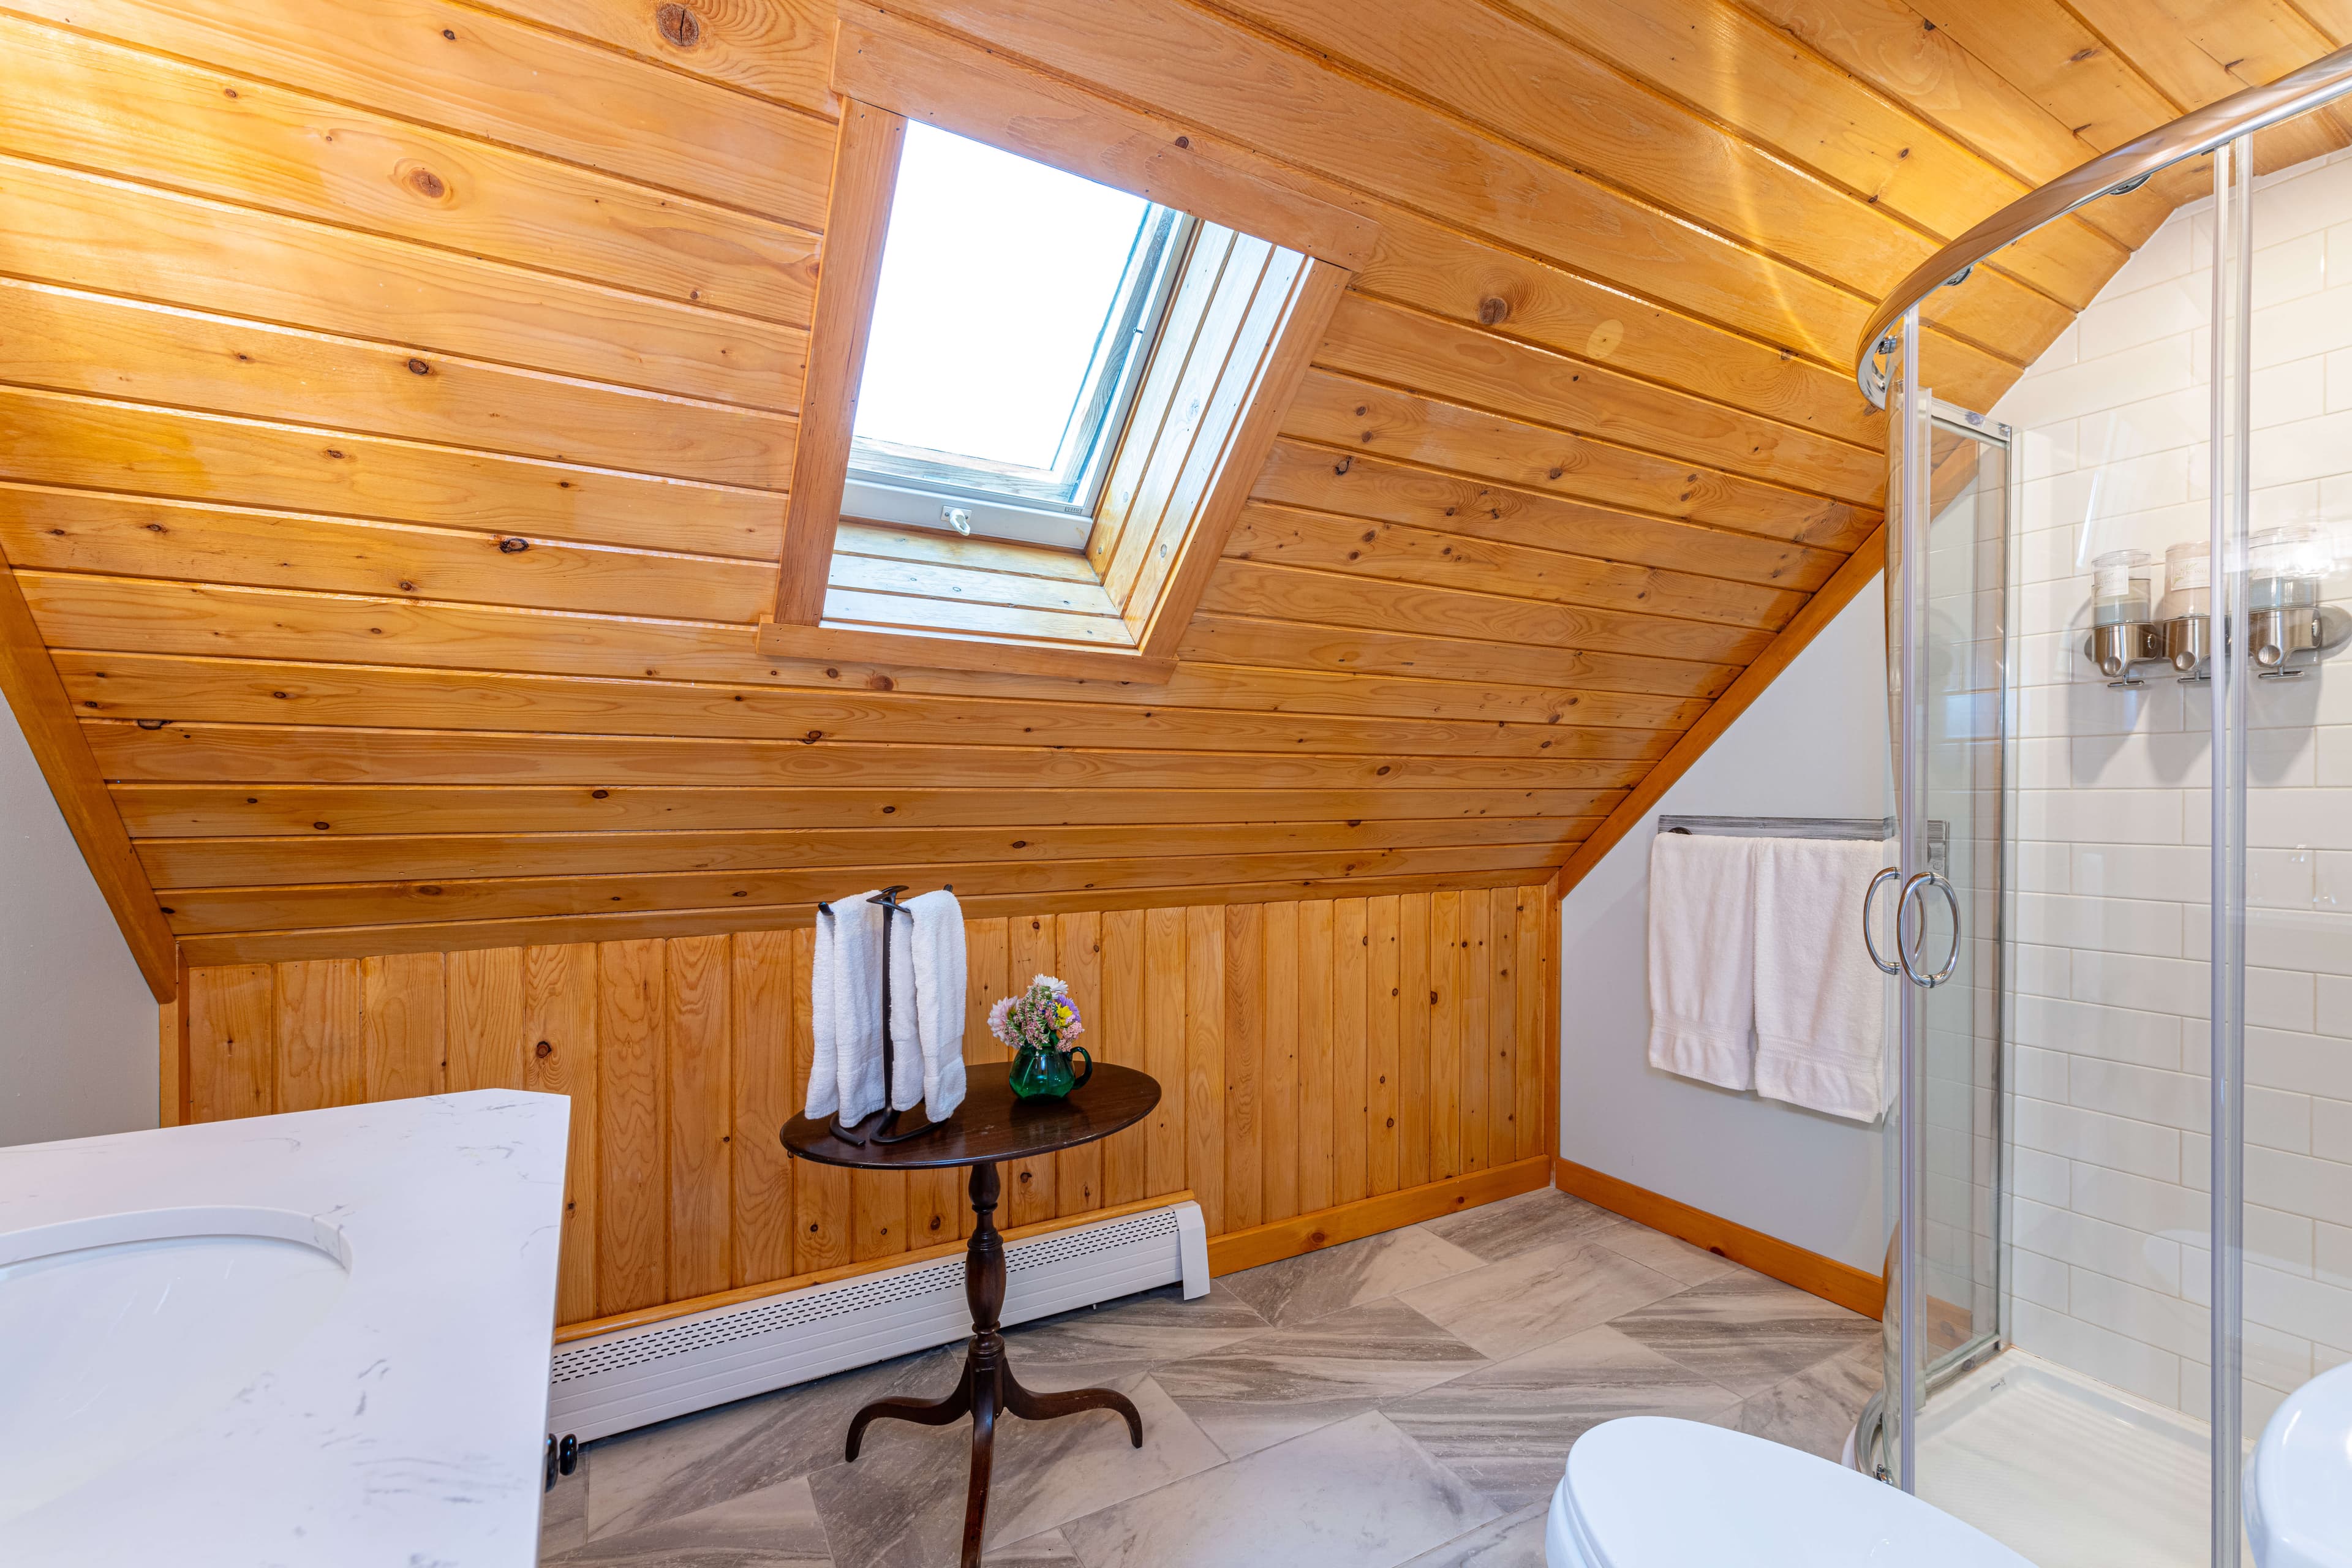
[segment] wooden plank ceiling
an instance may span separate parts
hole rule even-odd
[[[1944,239],[2096,151],[2352,40],[2349,0],[913,0],[890,11],[1078,85],[1218,154],[1287,170],[1379,220],[1382,242],[1339,312],[1164,688],[761,659],[751,626],[772,599],[834,137],[832,0],[341,0],[331,19],[310,0],[15,0],[0,28],[0,540],[170,924],[195,963],[698,932],[792,923],[814,898],[883,879],[955,883],[982,914],[1528,884],[1564,863],[1873,533],[1881,495],[1881,433],[1844,364],[1869,307]],[[1986,407],[2186,193],[2184,176],[2048,230],[1935,302],[1938,390]],[[2273,136],[2273,164],[2341,143],[2325,119]]]

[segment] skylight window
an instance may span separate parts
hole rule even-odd
[[[1140,198],[914,121],[907,127],[866,353],[844,510],[845,515],[1083,549],[1106,466],[1126,422],[1191,231],[1189,218]]]

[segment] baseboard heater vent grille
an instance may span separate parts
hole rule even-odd
[[[967,1337],[971,1321],[961,1255],[782,1293],[561,1346],[551,1365],[550,1430],[585,1441]],[[1004,1323],[1018,1323],[1168,1284],[1181,1283],[1188,1299],[1208,1289],[1205,1227],[1197,1204],[1184,1201],[1008,1244]]]

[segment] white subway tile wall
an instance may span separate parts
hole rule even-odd
[[[2209,811],[2207,693],[2151,669],[2143,687],[2116,690],[2082,658],[2093,557],[2113,548],[2148,550],[2207,536],[2210,200],[2177,212],[1994,411],[2016,428],[2022,505],[2011,552],[2017,845],[2011,919],[2013,1331],[2018,1343],[2165,1405],[2207,1414]],[[2248,952],[2246,1416],[2254,1430],[2287,1390],[2352,1356],[2352,657],[2298,679],[2258,682],[2252,710]],[[2256,195],[2254,526],[2315,521],[2352,557],[2352,159],[2340,153],[2266,177]],[[2328,602],[2352,600],[2352,575],[2328,581]]]

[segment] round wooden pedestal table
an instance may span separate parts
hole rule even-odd
[[[1037,1421],[1095,1409],[1113,1409],[1124,1417],[1134,1447],[1142,1447],[1141,1416],[1128,1397],[1103,1388],[1039,1394],[1022,1386],[1007,1363],[999,1321],[1005,1288],[1004,1247],[993,1217],[1001,1189],[997,1163],[1045,1155],[1106,1138],[1143,1120],[1160,1101],[1160,1086],[1145,1073],[1108,1063],[1095,1065],[1088,1081],[1064,1100],[1020,1100],[1011,1091],[1008,1063],[970,1067],[967,1097],[947,1123],[900,1142],[853,1145],[832,1135],[829,1122],[796,1116],[782,1128],[782,1143],[797,1158],[856,1170],[908,1171],[968,1165],[974,1225],[967,1247],[965,1277],[974,1329],[959,1384],[940,1401],[882,1398],[858,1410],[848,1429],[845,1458],[854,1462],[867,1425],[885,1417],[941,1426],[969,1415],[972,1421],[971,1456],[961,1555],[962,1568],[976,1568],[981,1562],[996,1417],[1002,1412]]]

